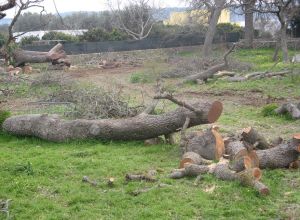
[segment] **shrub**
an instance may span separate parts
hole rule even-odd
[[[103,29],[99,28],[93,28],[95,29],[91,29],[83,34],[80,39],[80,40],[85,41],[93,42],[102,41],[108,41],[110,38],[110,36],[108,32]]]
[[[8,38],[4,35],[0,33],[0,47],[1,47],[6,43],[7,39]]]
[[[139,72],[135,72],[137,73],[133,73],[130,78],[130,82],[133,83],[150,83],[154,81],[155,75],[151,75],[150,71],[149,73]]]
[[[10,117],[11,115],[12,114],[8,111],[2,110],[0,110],[0,127],[2,127],[2,125],[6,119]]]
[[[277,104],[273,103],[271,104],[269,104],[263,107],[262,112],[262,114],[264,117],[277,115],[275,111],[275,108],[276,110],[279,106]]]
[[[75,42],[79,41],[79,37],[68,34],[63,33],[59,32],[52,31],[47,33],[42,37],[42,40],[61,40],[69,42]]]
[[[41,39],[37,36],[29,36],[22,38],[22,40],[20,42],[21,46],[22,45],[32,44],[34,41],[38,41]]]

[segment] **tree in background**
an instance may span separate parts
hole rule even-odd
[[[230,6],[232,2],[233,1],[223,0],[188,0],[188,1],[193,9],[198,10],[206,10],[208,13],[208,18],[209,16],[208,23],[208,29],[206,33],[205,40],[203,48],[203,56],[208,57],[206,56],[211,56],[212,52],[213,41],[216,31],[216,29],[222,10]]]
[[[113,0],[108,0],[110,7],[112,12],[115,17],[115,24],[117,28],[127,33],[131,37],[136,40],[141,40],[148,37],[152,29],[155,22],[154,15],[155,11],[154,6],[150,6],[150,0],[128,0],[125,4],[121,4],[121,1],[117,0],[115,3]]]
[[[280,24],[280,37],[278,38],[280,41],[281,49],[283,53],[283,61],[285,62],[289,62],[288,48],[287,37],[288,39],[287,33],[287,29],[288,25],[294,16],[299,12],[298,9],[297,5],[299,4],[299,0],[258,0],[258,4],[255,5],[254,11],[265,14],[271,14],[276,15]],[[276,58],[278,53],[278,49],[276,49],[274,56],[275,60]]]

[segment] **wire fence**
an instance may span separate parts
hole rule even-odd
[[[186,46],[191,46],[202,45],[204,42],[204,36],[190,35],[177,35],[173,37],[163,38],[149,38],[137,41],[117,41],[95,42],[85,42],[73,43],[63,42],[65,51],[70,55],[83,54],[119,51],[123,51],[142,50],[149,49],[168,48]],[[54,46],[53,42],[46,45],[26,45],[21,48],[26,50],[41,51],[48,51]],[[214,39],[214,43],[229,42],[235,42],[239,41],[240,37],[237,33],[227,34],[226,39],[222,38],[218,38]]]

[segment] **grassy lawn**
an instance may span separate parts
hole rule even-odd
[[[297,219],[300,215],[300,170],[264,170],[262,181],[270,188],[271,194],[266,197],[261,197],[253,189],[241,186],[238,182],[227,182],[216,180],[212,175],[205,175],[199,185],[194,185],[194,178],[172,180],[168,178],[168,173],[179,165],[179,146],[162,145],[145,147],[143,142],[103,142],[95,140],[60,143],[52,143],[33,138],[23,137],[16,137],[0,132],[0,199],[11,199],[10,212],[10,219],[147,219]],[[276,116],[264,117],[261,112],[264,104],[255,104],[254,89],[262,95],[256,99],[274,98],[275,102],[282,102],[288,99],[299,100],[300,94],[300,76],[289,76],[282,79],[269,79],[232,83],[221,80],[212,80],[206,85],[191,85],[187,84],[182,87],[176,87],[178,80],[166,80],[166,85],[187,99],[206,98],[206,92],[219,93],[219,95],[211,95],[210,99],[220,99],[224,104],[224,112],[218,122],[223,135],[239,131],[244,127],[254,126],[269,139],[280,136],[287,139],[300,131],[300,123]],[[28,101],[39,100],[60,88],[56,84],[33,87],[25,83],[4,85],[0,81],[0,86],[13,89],[15,93],[9,97],[9,102],[23,100]],[[122,86],[136,89],[134,95],[140,95],[139,86],[143,84],[145,90],[155,85],[155,77],[146,78],[151,74],[157,75],[166,68],[167,63],[149,63],[142,70],[126,75],[127,80]],[[259,50],[238,50],[232,58],[253,64],[253,71],[261,71],[273,67],[272,50],[261,49]],[[126,173],[142,173],[156,168],[158,182],[153,183],[141,182],[125,182]],[[63,113],[67,109],[62,106],[52,106],[45,108],[18,109],[11,105],[13,114],[38,113]],[[300,68],[299,64],[295,65],[279,63],[274,69],[278,71],[287,68],[293,68],[298,72]],[[194,57],[200,54],[197,50],[178,52],[179,57]],[[98,186],[94,187],[81,181],[84,175],[98,182]],[[132,195],[133,191],[154,187],[152,189],[137,196]],[[115,186],[111,188],[106,184],[109,177],[115,177]],[[175,108],[175,105],[165,104],[161,109]],[[0,219],[7,219],[5,213],[0,212]],[[254,105],[245,102],[252,97]],[[208,126],[200,126],[193,129],[202,129]],[[167,184],[160,189],[157,184]],[[140,97],[133,101],[138,102]],[[222,95],[227,92],[227,96]]]
[[[102,143],[95,141],[66,143],[62,144],[50,143],[30,138],[16,138],[1,133],[0,140],[1,154],[0,185],[1,183],[0,198],[12,199],[10,210],[12,219],[228,219],[281,219],[299,216],[300,193],[299,189],[300,179],[299,171],[279,170],[265,171],[263,181],[271,188],[271,195],[266,197],[259,196],[254,190],[240,186],[237,182],[220,182],[207,174],[202,181],[198,186],[193,186],[193,179],[173,180],[168,179],[167,175],[170,170],[178,165],[178,147],[166,145],[147,147],[138,142],[132,142],[124,143],[120,142]],[[125,182],[125,174],[129,172],[142,172],[157,168],[160,172],[158,176],[160,183],[168,184],[168,187],[154,189],[137,197],[130,194],[135,190],[153,186],[159,183],[134,182],[130,183]],[[98,181],[99,185],[94,187],[81,182],[82,177],[86,175]],[[116,186],[110,189],[106,184],[108,177],[116,177]],[[0,219],[5,219],[5,215],[1,215]]]

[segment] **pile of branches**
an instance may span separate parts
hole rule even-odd
[[[122,94],[122,90],[116,87],[110,88],[87,86],[80,85],[62,73],[55,74],[50,72],[47,72],[34,79],[31,83],[32,88],[49,86],[54,88],[56,90],[50,89],[51,93],[41,97],[40,101],[31,103],[31,104],[50,105],[66,105],[69,109],[65,112],[65,116],[69,118],[84,119],[95,119],[118,118],[133,117],[143,110],[144,106],[138,106],[130,107],[129,102]]]
[[[295,135],[289,140],[284,142],[282,138],[278,138],[269,142],[252,127],[246,128],[239,134],[229,137],[223,139],[219,133],[217,127],[213,127],[203,132],[193,132],[186,135],[183,128],[181,141],[182,157],[179,168],[172,171],[169,178],[177,179],[185,177],[199,177],[196,179],[200,179],[201,175],[209,173],[222,180],[229,181],[238,181],[244,186],[252,187],[262,195],[269,195],[269,189],[261,180],[262,174],[261,169],[292,168],[299,168],[300,164],[299,158],[300,152],[300,134]]]

